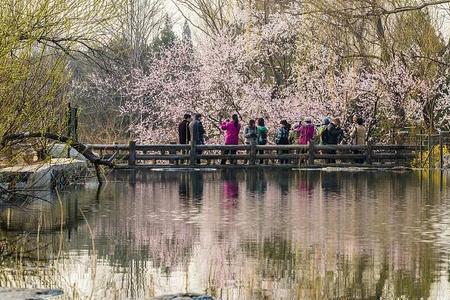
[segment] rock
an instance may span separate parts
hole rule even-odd
[[[88,165],[86,161],[70,159],[53,159],[48,162],[31,165],[10,167],[0,169],[0,185],[7,188],[26,189],[30,190],[35,189],[52,189],[56,187],[63,188],[69,184],[74,180],[88,174]]]
[[[49,155],[53,158],[68,158],[68,149],[69,147],[65,144],[54,144],[49,147],[48,151]],[[87,161],[87,159],[76,150],[75,149],[70,147],[70,150],[69,157],[73,159]]]
[[[214,298],[210,296],[206,295],[197,294],[191,293],[179,293],[181,294],[165,295],[154,298],[156,300],[214,300]]]
[[[37,289],[15,288],[0,288],[0,299],[5,300],[36,300],[49,299],[63,295],[63,291],[59,289]]]

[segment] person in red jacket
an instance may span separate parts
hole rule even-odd
[[[299,134],[299,144],[302,145],[307,145],[314,138],[315,134],[315,128],[312,122],[311,118],[306,118],[305,121],[297,130]]]
[[[241,127],[241,123],[240,125],[239,120],[237,113],[232,115],[232,120],[227,120],[220,125],[220,128],[225,131],[225,145],[237,145],[239,142],[239,135]],[[224,153],[226,155],[230,153],[231,154],[236,154],[236,150],[225,150]],[[221,165],[222,164],[226,164],[226,159],[222,159]],[[233,163],[233,160],[230,160],[230,163]]]

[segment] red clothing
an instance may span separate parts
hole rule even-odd
[[[225,136],[225,145],[237,145],[239,142],[239,134],[241,127],[241,126],[238,122],[237,124],[233,121],[229,121],[227,122],[223,122],[220,127],[221,129],[226,131]]]
[[[305,124],[307,125],[303,125],[296,130],[299,132],[299,144],[302,145],[307,145],[314,137],[315,133],[315,129],[314,125],[310,124]]]

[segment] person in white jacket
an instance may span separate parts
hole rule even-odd
[[[363,126],[364,122],[362,118],[355,115],[354,117],[353,115],[353,123],[352,127],[350,131],[351,144],[354,145],[366,145],[367,137],[367,131],[364,125]],[[355,162],[358,163],[364,163],[364,159],[356,159]],[[361,154],[361,151],[356,150],[352,152],[355,154]]]

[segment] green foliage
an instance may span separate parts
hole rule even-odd
[[[159,52],[163,49],[165,49],[169,48],[173,46],[177,38],[175,32],[174,34],[172,22],[168,14],[167,16],[166,14],[163,27],[160,32],[158,36],[154,39],[153,43],[153,47],[154,51]]]
[[[192,35],[190,27],[188,21],[186,20],[183,26],[182,35],[182,41],[191,45],[192,45]]]
[[[418,153],[412,162],[412,167],[419,168],[429,168],[429,160],[431,154],[431,161],[432,165],[431,168],[440,168],[440,156],[441,154],[439,145],[435,145],[431,151],[425,150],[427,151],[419,151]],[[445,158],[450,156],[450,151],[447,146],[443,146],[442,153],[443,156],[445,160]]]
[[[445,47],[444,42],[437,32],[436,27],[432,24],[432,20],[429,13],[426,11],[418,10],[399,15],[394,29],[393,38],[399,51],[407,52],[412,50],[425,58],[438,58]],[[416,69],[417,75],[421,76],[425,78],[437,75],[439,67],[440,66],[429,62],[431,61],[424,59],[417,64]]]
[[[0,140],[4,135],[24,131],[51,131],[55,133],[65,133],[66,122],[65,118],[71,74],[68,57],[79,54],[87,57],[93,52],[100,28],[109,22],[113,17],[115,8],[109,0],[1,0],[0,5]]]

